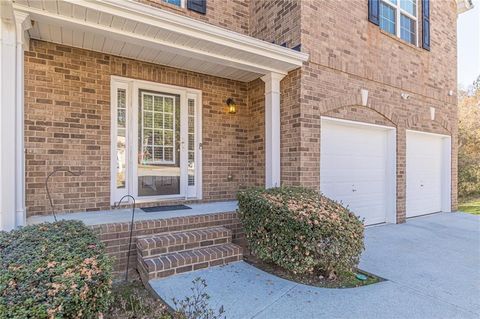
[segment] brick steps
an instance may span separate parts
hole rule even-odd
[[[243,252],[241,247],[235,244],[231,243],[231,231],[223,227],[211,227],[180,232],[165,234],[154,235],[138,239],[137,244],[137,268],[145,285],[151,279],[168,277],[172,275],[214,266],[226,264],[230,262],[238,261],[243,258]]]
[[[146,258],[158,256],[167,253],[189,250],[202,247],[231,243],[232,233],[229,229],[220,226],[218,227],[214,227],[174,233],[156,235],[144,238],[138,239],[137,246],[139,256]]]

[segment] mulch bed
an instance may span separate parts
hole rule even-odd
[[[367,280],[363,281],[356,278],[355,274],[340,274],[336,280],[330,280],[318,274],[295,274],[275,264],[266,262],[250,254],[243,257],[246,262],[266,272],[277,276],[281,278],[299,283],[317,287],[330,288],[353,288],[372,284],[385,280],[379,277],[360,270],[356,271],[367,276]]]

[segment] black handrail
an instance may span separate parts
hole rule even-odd
[[[119,208],[122,202],[126,197],[131,198],[133,202],[132,213],[132,217],[130,227],[130,235],[128,248],[127,257],[126,273],[125,277],[125,281],[129,281],[128,280],[129,262],[130,256],[132,238],[134,225],[134,220],[136,204],[135,198],[131,195],[127,194],[128,195],[124,195],[114,206],[114,209]]]
[[[76,173],[77,172],[73,172],[68,169],[64,168],[56,168],[58,169],[54,169],[47,177],[45,181],[45,186],[48,198],[50,203],[52,215],[53,215],[55,222],[57,222],[57,218],[55,212],[53,202],[50,193],[49,189],[48,184],[50,177],[56,173],[61,171],[66,172],[74,176],[78,176],[82,175],[82,172],[80,171]]]

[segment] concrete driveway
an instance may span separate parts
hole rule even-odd
[[[480,217],[461,213],[444,213],[409,219],[404,225],[386,225],[366,228],[366,250],[362,257],[360,268],[387,279],[387,281],[359,288],[345,289],[330,289],[311,287],[291,282],[263,272],[243,262],[228,265],[175,276],[162,280],[151,281],[151,285],[160,297],[171,304],[172,297],[179,299],[191,294],[191,281],[199,276],[207,280],[207,292],[211,296],[210,303],[212,307],[225,306],[227,318],[407,318],[480,318]]]

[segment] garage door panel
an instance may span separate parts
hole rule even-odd
[[[321,154],[321,182],[320,189],[327,196],[341,202],[356,214],[365,219],[366,224],[386,222],[387,206],[387,184],[388,130],[364,125],[355,125],[326,121],[322,121]]]
[[[353,201],[366,202],[370,205],[373,205],[378,202],[384,203],[384,197],[385,193],[383,189],[376,191],[368,191],[368,193],[362,193],[361,191],[353,192],[352,193],[351,188],[348,184],[345,188],[340,185],[336,185],[332,187],[325,187],[324,188],[322,184],[322,191],[325,195],[329,196],[334,196],[334,199],[343,201],[347,203],[353,203]]]
[[[385,158],[381,156],[369,155],[370,156],[362,155],[358,155],[354,158],[357,162],[355,168],[351,169],[360,170],[371,170],[373,166],[380,170],[385,169]],[[325,165],[330,165],[333,167],[337,165],[340,167],[347,167],[351,164],[352,160],[352,155],[353,149],[349,156],[339,156],[332,154],[324,154],[326,161]]]
[[[411,217],[426,214],[438,212],[442,210],[442,193],[443,173],[449,160],[445,159],[444,146],[445,148],[445,137],[437,135],[415,132],[407,132],[406,181],[406,213],[407,217]]]
[[[328,171],[322,174],[322,183],[326,184],[331,183],[339,183],[343,182],[347,183],[351,183],[353,180],[357,182],[372,182],[376,181],[383,182],[385,179],[385,169],[375,169],[370,172],[366,169],[362,171],[351,169],[347,169],[343,170],[339,168]]]

